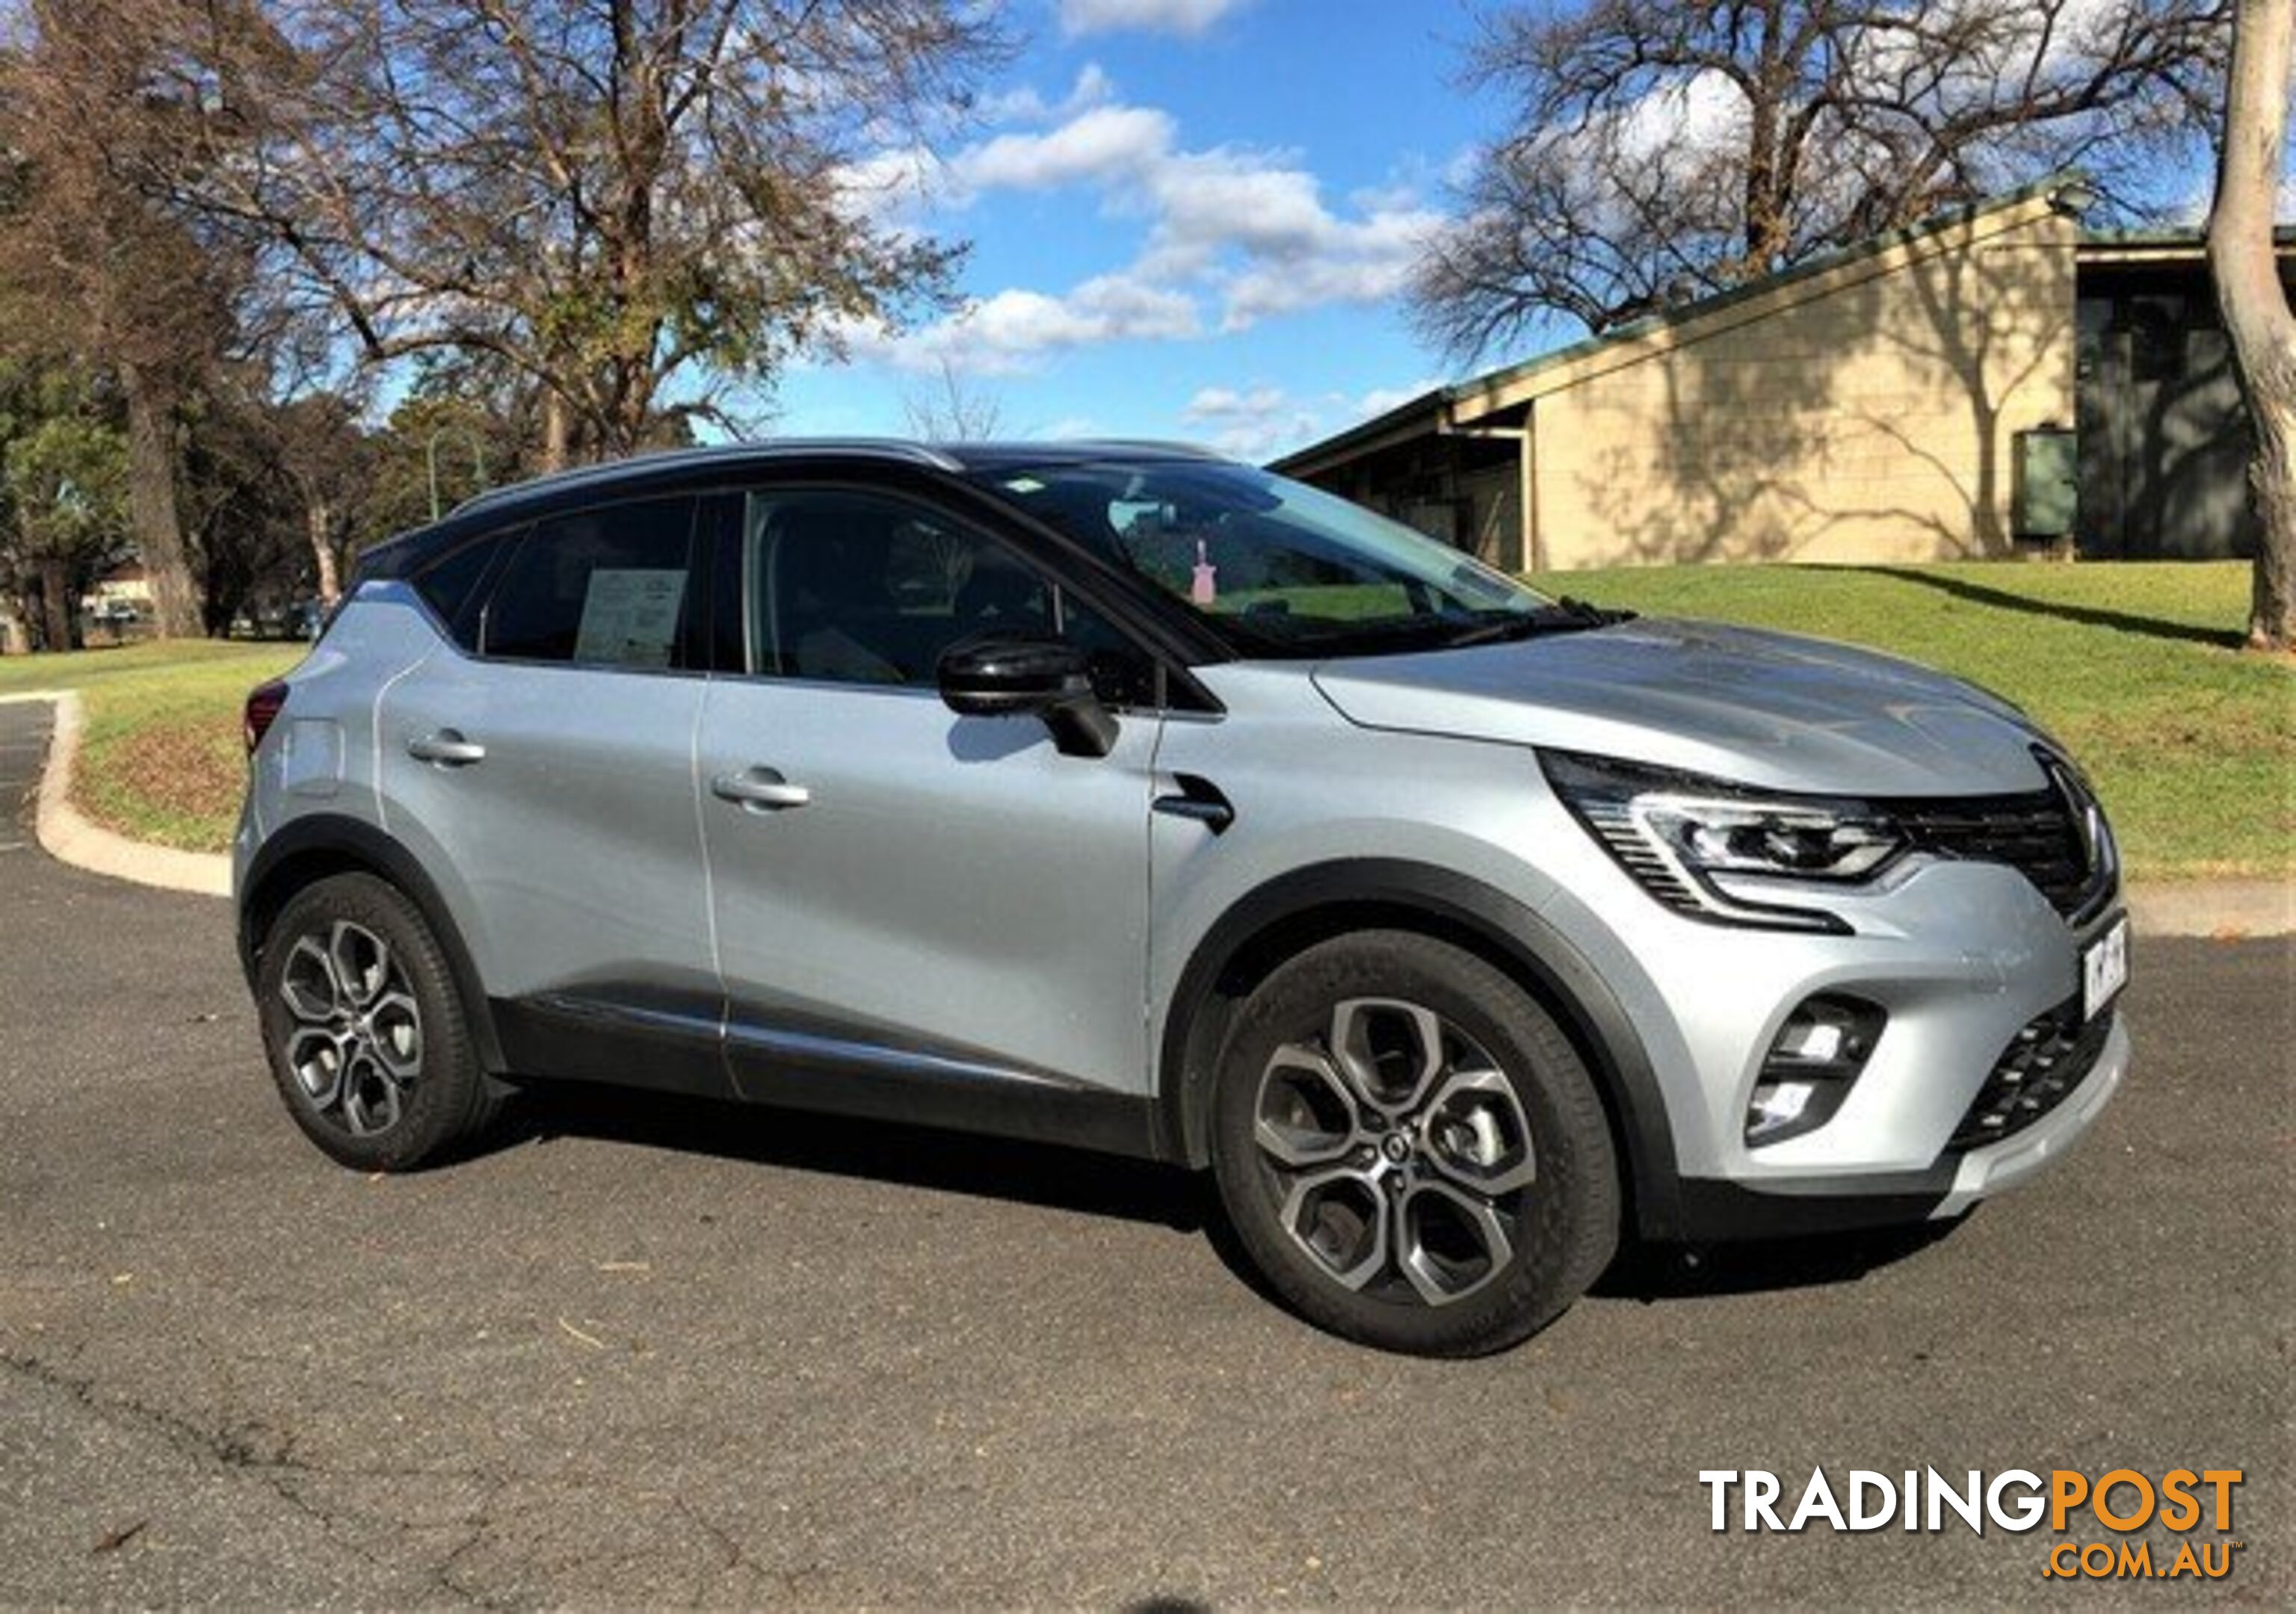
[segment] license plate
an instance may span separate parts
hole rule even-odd
[[[2125,916],[2116,921],[2109,930],[2083,951],[2083,1020],[2092,1019],[2109,1004],[2128,981],[2128,922]]]

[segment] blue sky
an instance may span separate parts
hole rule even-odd
[[[1349,425],[1444,377],[1451,367],[1411,335],[1397,295],[1419,240],[1442,208],[1444,179],[1496,113],[1468,100],[1453,78],[1472,19],[1461,0],[1032,0],[1011,9],[1026,43],[985,97],[979,125],[929,158],[895,149],[874,158],[855,179],[884,217],[973,242],[961,281],[968,310],[893,337],[857,332],[846,365],[804,364],[784,373],[769,430],[790,433],[907,432],[906,400],[943,393],[945,365],[971,397],[993,401],[1004,434],[1179,436],[1259,458]]]

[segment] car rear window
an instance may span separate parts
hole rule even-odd
[[[424,566],[412,578],[412,584],[456,642],[467,650],[476,646],[480,612],[480,586],[507,542],[518,535],[498,531],[482,535],[457,545]]]
[[[486,608],[481,648],[489,657],[637,668],[668,668],[681,665],[685,624],[693,607],[693,552],[695,500],[679,496],[603,506],[537,522],[509,560]]]

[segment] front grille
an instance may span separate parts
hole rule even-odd
[[[1916,848],[1939,856],[2005,864],[2022,873],[2061,914],[2072,919],[2089,905],[2105,874],[2092,865],[2090,853],[2070,806],[2057,790],[2046,790],[2025,794],[1958,799],[1915,799],[1890,803],[1888,809]]]
[[[1950,1147],[1963,1150],[1995,1143],[2016,1134],[2045,1117],[2074,1091],[2091,1071],[2103,1049],[2117,1012],[2110,1008],[2085,1023],[2081,1019],[2082,1001],[2078,995],[2025,1025],[2008,1045],[1950,1140]]]

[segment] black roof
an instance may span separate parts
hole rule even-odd
[[[487,490],[458,504],[441,520],[374,545],[359,557],[361,574],[371,577],[400,575],[417,567],[439,545],[455,542],[482,518],[514,516],[531,505],[539,513],[573,494],[611,490],[622,484],[674,483],[695,472],[812,461],[827,464],[868,463],[947,475],[985,474],[1062,463],[1224,459],[1210,449],[1178,443],[1132,439],[1009,440],[938,444],[906,439],[870,438],[783,438],[646,453],[575,468]]]
[[[783,463],[794,459],[873,460],[949,471],[990,471],[1027,464],[1088,463],[1115,457],[1132,459],[1219,459],[1211,450],[1182,444],[1143,440],[1102,439],[1038,442],[1011,440],[941,444],[896,438],[785,438],[649,453],[562,471],[483,492],[457,506],[454,514],[494,508],[578,487],[608,485],[627,477],[677,473],[695,469]]]

